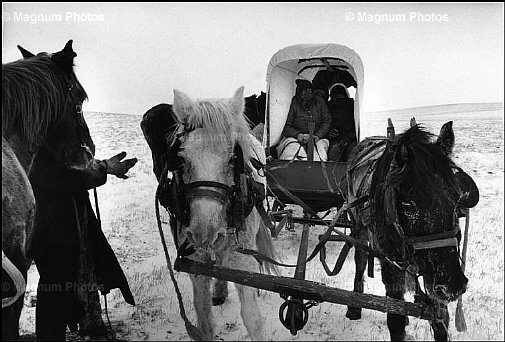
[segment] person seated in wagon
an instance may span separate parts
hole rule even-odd
[[[283,138],[277,148],[279,159],[286,160],[291,160],[295,158],[302,160],[307,160],[307,152],[310,135],[310,126],[314,127],[313,133],[314,147],[314,160],[326,161],[329,142],[326,138],[331,126],[332,119],[325,102],[322,98],[313,96],[313,87],[310,81],[299,78],[296,82],[297,86],[295,95],[292,99],[285,126],[282,133]]]
[[[341,83],[336,83],[330,87],[330,100],[328,103],[328,109],[332,118],[331,129],[328,134],[328,138],[330,142],[329,153],[328,152],[329,160],[336,161],[347,161],[348,158],[352,150],[357,144],[354,115],[354,101],[349,95],[349,93],[345,85]]]

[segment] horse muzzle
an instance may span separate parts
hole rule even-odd
[[[445,302],[452,302],[458,299],[461,295],[465,293],[467,288],[468,280],[463,274],[459,279],[453,280],[448,284],[434,284],[431,291],[433,296],[435,300]]]
[[[221,228],[216,231],[214,230],[210,230],[202,234],[201,229],[199,229],[188,227],[187,232],[187,237],[189,242],[195,249],[198,256],[203,259],[204,262],[214,262],[217,260],[217,256],[224,248],[226,244],[227,236],[227,232],[225,228]]]

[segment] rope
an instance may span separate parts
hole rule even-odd
[[[175,277],[167,247],[162,227],[159,209],[159,205],[158,192],[156,192],[155,201],[155,209],[157,221],[159,232],[165,255],[170,276],[173,283],[179,304],[180,314],[185,323],[185,326],[189,336],[194,340],[198,341],[202,341],[206,340],[206,335],[200,329],[196,327],[191,323],[187,317],[184,307],[182,297]]]
[[[107,299],[106,294],[103,294],[105,306],[105,311],[110,333],[111,336],[110,339],[108,335],[106,336],[107,340],[116,340],[115,332],[113,331],[109,317],[108,312]]]
[[[115,334],[112,328],[108,313],[107,298],[105,293],[103,294],[105,306],[105,312],[108,323],[108,327],[111,335],[111,338],[107,337],[108,340],[116,340]],[[101,220],[98,202],[98,198],[96,186],[93,190],[94,197],[95,203],[95,208],[98,225],[101,231]],[[74,207],[75,205],[75,199],[74,201]]]

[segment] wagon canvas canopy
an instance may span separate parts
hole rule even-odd
[[[281,49],[272,56],[267,69],[266,78],[267,99],[266,108],[266,123],[263,143],[265,147],[275,146],[280,141],[282,132],[286,121],[292,97],[294,96],[296,86],[295,80],[300,78],[312,81],[319,71],[319,76],[325,76],[326,71],[334,74],[336,82],[344,83],[347,87],[356,86],[354,113],[358,140],[360,140],[360,109],[363,95],[364,73],[362,60],[355,51],[345,46],[336,44],[298,44]]]

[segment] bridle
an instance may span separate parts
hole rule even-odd
[[[78,127],[77,132],[80,142],[79,148],[84,149],[85,153],[89,155],[91,160],[93,160],[94,156],[93,152],[86,142],[82,134],[80,127],[85,126],[85,121],[82,108],[82,102],[78,101],[75,93],[76,84],[68,82],[70,83],[67,86],[67,98],[70,102],[70,106],[74,107],[75,113],[78,117]],[[45,148],[54,155],[57,155],[57,152],[55,148],[48,143],[47,139],[44,143]]]
[[[187,198],[199,198],[204,197],[216,199],[221,202],[225,203],[229,203],[231,197],[235,191],[231,187],[223,183],[211,181],[197,181],[184,185],[184,190]]]
[[[182,242],[178,241],[178,229],[173,227],[189,226],[190,208],[189,204],[191,200],[202,198],[212,199],[221,203],[226,207],[227,225],[227,233],[235,236],[235,242],[239,242],[237,232],[245,228],[245,219],[257,205],[263,201],[265,194],[260,191],[258,186],[254,186],[255,182],[250,167],[245,164],[242,148],[239,143],[235,144],[230,162],[233,168],[233,182],[231,186],[222,182],[202,180],[186,183],[183,178],[184,170],[184,160],[177,153],[185,135],[193,130],[179,124],[179,128],[174,135],[174,139],[170,145],[169,151],[162,157],[164,167],[160,179],[157,194],[161,204],[167,209],[171,216],[172,232],[180,254],[188,255],[187,241]],[[169,170],[172,174],[172,178],[167,177]]]

